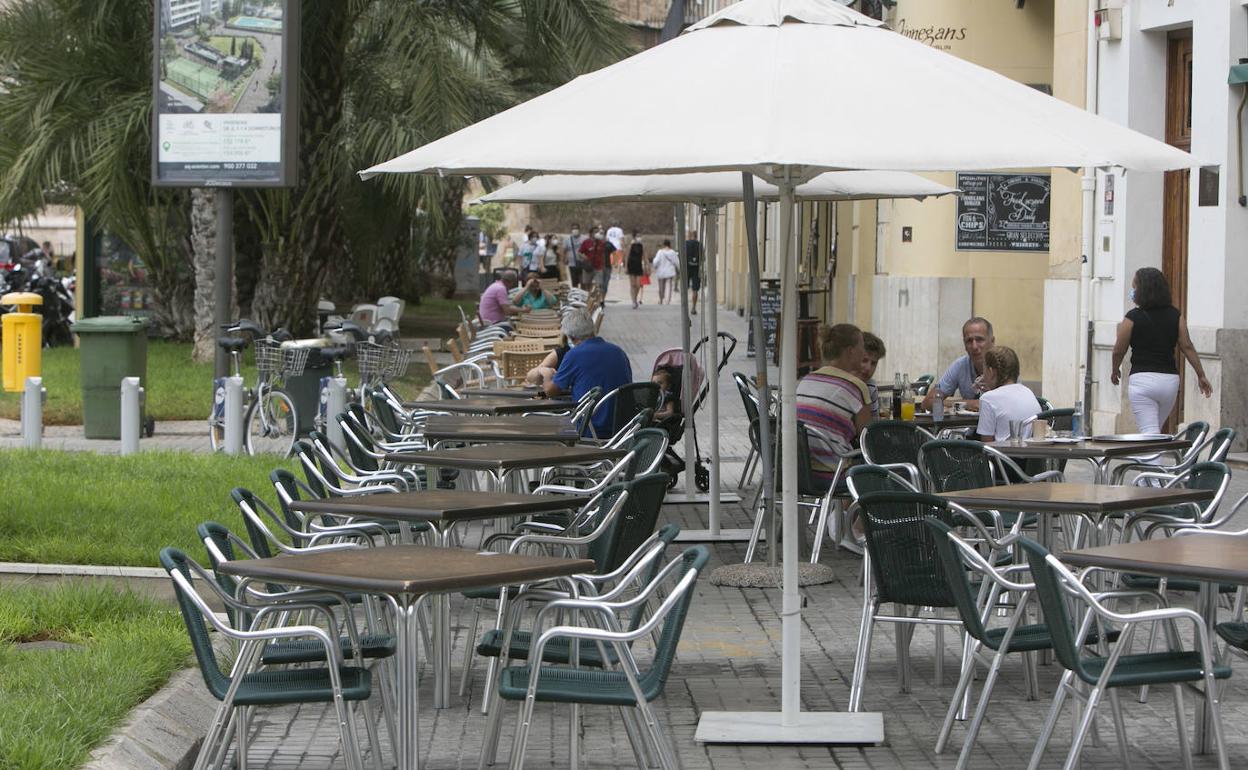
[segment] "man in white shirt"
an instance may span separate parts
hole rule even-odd
[[[1029,388],[1017,382],[1020,371],[1019,359],[1012,349],[1003,346],[993,348],[985,353],[983,383],[986,389],[979,401],[979,420],[977,430],[980,440],[987,442],[1009,439],[1009,422],[1014,421],[1026,421],[1043,410],[1038,400]],[[1032,425],[1028,424],[1023,430],[1022,438],[1030,437]]]
[[[624,232],[617,222],[606,230],[606,239],[611,245],[614,251],[622,250]]]

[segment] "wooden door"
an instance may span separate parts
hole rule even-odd
[[[1170,284],[1174,305],[1185,314],[1187,297],[1188,243],[1190,204],[1190,170],[1166,172],[1164,180],[1162,270]],[[1166,93],[1166,142],[1187,152],[1191,149],[1192,101],[1192,39],[1190,29],[1172,33],[1169,39]],[[1163,430],[1170,431],[1183,419],[1183,386],[1185,375],[1185,364],[1179,355],[1180,393],[1172,418],[1164,424]]]

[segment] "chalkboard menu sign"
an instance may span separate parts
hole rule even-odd
[[[767,350],[775,351],[782,300],[779,281],[762,281],[759,289],[763,326],[766,338]],[[747,356],[753,356],[755,352],[754,326],[751,322],[747,339]]]
[[[958,199],[955,239],[955,248],[960,251],[1019,251],[1048,252],[1050,239],[1050,217],[1051,177],[1047,174],[958,173],[956,186],[963,191]]]

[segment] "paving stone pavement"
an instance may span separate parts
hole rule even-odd
[[[705,710],[777,710],[780,705],[780,589],[719,588],[704,579],[698,584],[678,656],[657,711],[684,768],[745,768],[952,768],[964,731],[955,726],[951,748],[938,757],[932,747],[957,673],[956,635],[947,634],[944,656],[946,681],[939,686],[934,679],[935,637],[927,628],[914,633],[912,692],[898,693],[892,629],[883,623],[876,632],[864,708],[884,712],[885,745],[865,748],[704,746],[693,741],[699,714]],[[804,711],[845,709],[861,607],[860,560],[827,548],[823,561],[835,569],[835,581],[804,590],[801,699]],[[1019,661],[1006,663],[970,767],[977,768],[1025,767],[1060,672],[1055,665],[1041,667],[1041,700],[1026,701]],[[250,759],[253,765],[271,770],[314,770],[343,766],[333,719],[322,707],[281,708],[258,714]],[[478,710],[484,666],[477,666],[468,698],[454,698],[450,709],[432,710],[428,677],[421,683],[420,752],[424,768],[475,768],[486,722]],[[603,335],[622,345],[632,358],[636,380],[648,371],[658,351],[679,345],[678,308],[616,302],[609,304]],[[1146,704],[1123,698],[1132,767],[1174,767],[1179,761],[1170,691],[1154,690]],[[634,759],[616,712],[601,708],[584,709],[583,766],[593,768],[634,768]],[[568,767],[568,708],[538,705],[527,758],[528,768]],[[725,488],[733,487],[748,445],[740,402],[730,379],[721,388]],[[1232,679],[1222,699],[1231,767],[1248,767],[1248,692],[1238,679]],[[1107,741],[1083,751],[1085,768],[1120,767],[1107,708],[1100,727]],[[471,611],[458,596],[452,602],[456,682]],[[753,371],[753,361],[744,357],[744,320],[721,311],[721,326],[743,341],[727,370]],[[706,527],[704,506],[666,506],[663,516],[687,529]],[[1044,767],[1058,767],[1072,727],[1067,716],[1060,722]],[[743,560],[743,544],[719,544],[713,547],[711,567]],[[739,505],[725,506],[725,526],[748,527],[749,514]],[[515,707],[507,703],[500,756],[504,762],[515,723]],[[393,767],[393,758],[383,729],[383,765]],[[623,299],[624,281],[613,281],[612,299]],[[1195,768],[1216,767],[1211,757],[1197,757]],[[1186,698],[1189,730],[1193,722],[1194,698]],[[698,421],[705,437],[705,412]]]

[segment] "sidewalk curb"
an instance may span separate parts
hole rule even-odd
[[[174,673],[166,684],[151,697],[131,711],[125,723],[103,744],[95,749],[81,770],[185,770],[192,767],[203,740],[205,727],[211,720],[219,705],[204,686],[198,669],[188,668]]]

